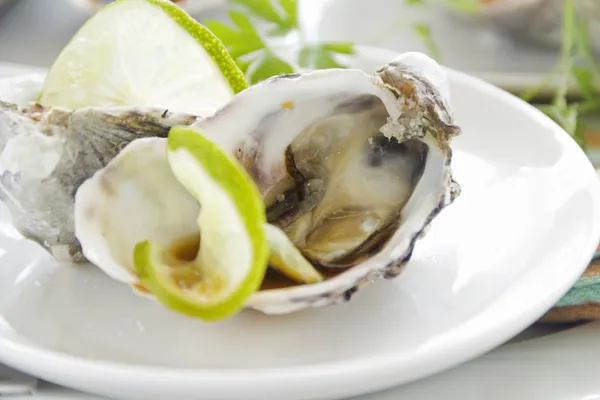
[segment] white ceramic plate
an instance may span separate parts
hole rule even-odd
[[[365,393],[422,378],[475,357],[510,339],[542,315],[569,288],[585,268],[600,238],[600,187],[595,172],[581,150],[559,127],[532,107],[497,88],[457,72],[449,71],[454,110],[465,133],[455,140],[454,174],[463,187],[463,194],[435,220],[428,235],[417,244],[412,261],[401,276],[393,281],[379,282],[358,293],[349,304],[283,316],[268,316],[248,311],[222,323],[208,324],[177,315],[133,294],[129,288],[109,279],[95,267],[56,265],[39,247],[16,237],[3,212],[4,232],[0,237],[0,361],[50,381],[91,392],[127,399],[334,399]],[[354,65],[371,71],[391,57],[387,52],[362,49]],[[11,93],[0,93],[5,100]]]

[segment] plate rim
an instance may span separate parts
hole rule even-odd
[[[600,221],[596,220],[592,228],[594,235],[590,235],[585,245],[589,250],[573,256],[573,267],[564,269],[572,272],[553,288],[552,295],[530,300],[519,314],[509,313],[500,314],[475,335],[464,335],[465,327],[482,319],[489,320],[490,310],[505,296],[500,296],[483,312],[455,329],[460,335],[456,336],[452,343],[452,350],[460,350],[450,357],[439,357],[439,350],[435,347],[400,357],[398,353],[384,354],[360,358],[351,364],[345,360],[322,363],[276,367],[254,368],[185,368],[130,364],[80,357],[42,347],[25,339],[11,340],[0,330],[0,361],[16,368],[27,365],[25,369],[43,377],[48,375],[40,365],[52,365],[54,370],[70,370],[69,376],[94,377],[98,380],[117,381],[121,382],[141,377],[154,381],[153,385],[174,383],[192,386],[220,387],[224,384],[230,385],[233,381],[251,386],[260,386],[275,383],[290,382],[292,387],[305,382],[325,381],[335,379],[347,380],[357,375],[374,378],[369,388],[384,389],[437,373],[470,360],[500,345],[516,335],[540,317],[571,287],[585,269],[595,250],[600,236]],[[518,106],[529,116],[550,127],[559,134],[556,139],[565,151],[585,161],[588,166],[584,172],[589,175],[589,192],[593,199],[592,207],[593,215],[600,215],[600,185],[593,166],[583,151],[565,131],[542,112],[523,100],[481,79],[456,70],[444,67],[448,73],[450,83],[470,86],[478,92]],[[375,58],[380,60],[381,54],[399,54],[390,50],[361,46],[360,57],[376,54]],[[344,395],[365,393],[368,385],[358,384],[347,390],[343,387],[335,390]],[[410,364],[415,371],[400,377],[393,371],[403,369]],[[69,379],[48,379],[74,388]],[[22,66],[30,73],[41,70],[36,67]],[[35,366],[31,369],[31,360],[37,360]],[[434,358],[437,362],[432,364]]]

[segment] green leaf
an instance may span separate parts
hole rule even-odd
[[[286,15],[289,25],[293,27],[298,27],[297,12],[297,0],[280,0],[280,4]]]
[[[293,68],[287,62],[276,56],[272,50],[267,47],[266,43],[252,24],[252,20],[261,20],[273,25],[266,33],[270,36],[278,36],[285,35],[293,29],[297,29],[297,0],[231,0],[232,5],[238,7],[238,11],[230,11],[229,16],[234,26],[229,26],[217,21],[206,21],[205,25],[222,41],[238,65],[249,79],[251,84],[256,83],[271,76],[293,72]]]
[[[431,56],[438,60],[442,59],[439,49],[434,41],[433,36],[431,30],[429,26],[423,23],[418,23],[413,26],[414,32],[422,41],[428,50]]]
[[[317,57],[315,61],[315,68],[318,69],[341,68],[345,68],[345,66],[337,62],[334,57],[332,53],[321,48],[317,53]]]
[[[238,58],[236,61],[237,64],[244,74],[247,74],[249,68],[252,64],[252,61],[249,61]]]
[[[575,29],[574,29],[576,25],[575,21],[576,17],[575,11],[574,4],[572,0],[564,0],[563,13],[563,31],[562,54],[563,56],[570,55],[573,47],[575,36]]]
[[[482,5],[480,2],[472,0],[428,0],[430,1],[422,0],[403,0],[405,5],[412,6],[422,6],[431,5],[435,6],[442,5],[460,12],[470,14],[478,12],[482,9]],[[427,4],[432,3],[434,4]]]
[[[343,54],[351,55],[355,54],[355,50],[353,45],[350,43],[325,43],[324,45],[323,43],[323,48],[332,52]]]
[[[306,45],[300,50],[299,57],[299,63],[300,67],[308,69],[309,68],[323,69],[334,68],[347,68],[335,59],[335,54],[354,54],[355,52],[354,47],[348,43],[324,43],[326,44],[314,45]]]
[[[587,148],[587,145],[585,141],[585,124],[582,118],[578,117],[576,119],[576,127],[574,132],[572,136],[573,136],[574,139],[585,152]]]
[[[600,65],[595,55],[589,31],[587,16],[579,16],[576,11],[573,0],[563,0],[563,16],[562,27],[563,34],[561,52],[559,60],[549,76],[537,87],[529,90],[522,96],[525,100],[529,100],[547,86],[554,75],[559,77],[558,83],[554,90],[553,101],[551,105],[537,106],[566,130],[585,151],[584,130],[584,124],[581,116],[593,113],[600,114]],[[582,95],[583,100],[578,102],[570,102],[567,96],[569,83],[573,77],[576,82]]]
[[[231,0],[233,4],[239,5],[254,16],[253,17],[270,22],[277,26],[271,31],[278,35],[282,35],[297,27],[297,13],[296,0],[279,0],[281,12],[279,12],[271,0]]]
[[[260,82],[274,76],[284,74],[289,74],[295,72],[292,66],[271,52],[272,51],[265,50],[257,59],[255,63],[252,64],[253,69],[250,73],[249,81],[253,84]]]
[[[575,29],[575,40],[578,57],[585,61],[590,72],[593,77],[592,80],[595,80],[594,84],[600,85],[600,63],[597,58],[591,39],[591,36],[589,32],[589,25],[588,21],[579,19]]]
[[[206,21],[205,24],[223,43],[231,55],[237,62],[237,58],[261,49],[265,47],[264,43],[256,31],[247,17],[241,12],[232,11],[228,15],[237,28],[237,30],[218,21]]]
[[[284,20],[280,14],[276,11],[273,5],[270,0],[230,0],[233,4],[237,4],[242,6],[246,8],[256,16],[264,20],[272,22],[278,24],[283,24]]]
[[[564,107],[560,107],[553,105],[536,105],[539,109],[551,118],[558,124],[585,150],[584,129],[584,123],[580,117],[579,104],[571,104]]]
[[[599,101],[600,95],[597,89],[594,85],[594,76],[592,71],[588,68],[578,67],[574,67],[572,73],[576,80],[581,91],[582,95],[585,100],[592,101]]]
[[[313,63],[314,54],[314,50],[312,46],[306,46],[302,47],[299,53],[298,59],[298,63],[301,68],[303,68],[308,69]]]
[[[527,102],[531,102],[541,91],[548,87],[549,83],[554,79],[556,73],[560,70],[558,65],[556,65],[549,74],[547,74],[544,78],[537,86],[531,87],[524,91],[520,96],[523,100]]]
[[[578,102],[579,106],[580,114],[583,115],[592,115],[590,114],[600,115],[600,98],[597,98],[592,101],[586,101],[579,103]]]
[[[563,39],[561,57],[559,64],[563,70],[554,96],[554,103],[561,106],[566,104],[566,97],[567,95],[569,82],[574,64],[573,49],[575,42],[575,36],[574,32],[576,24],[576,17],[574,5],[572,0],[564,0],[563,21]]]
[[[284,36],[292,30],[292,28],[287,26],[279,25],[275,25],[269,30],[268,31],[268,36]]]
[[[481,11],[482,7],[482,3],[480,1],[468,0],[441,0],[440,2],[444,5],[455,10],[463,13],[472,14],[476,13]]]

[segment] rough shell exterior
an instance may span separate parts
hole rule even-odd
[[[130,141],[142,137],[166,137],[170,128],[175,125],[189,125],[197,120],[195,116],[173,113],[157,108],[134,108],[126,107],[104,108],[88,107],[72,111],[56,108],[47,108],[35,103],[21,110],[16,105],[0,102],[0,198],[8,208],[16,228],[26,237],[39,243],[59,261],[70,262],[85,262],[74,229],[73,214],[74,196],[79,186],[116,156]]]

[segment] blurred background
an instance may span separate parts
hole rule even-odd
[[[415,25],[427,26],[444,63],[449,66],[510,86],[538,83],[538,79],[552,68],[556,60],[560,43],[560,0],[512,0],[480,1],[488,3],[517,3],[516,11],[493,9],[487,11],[467,8],[468,0],[435,0],[429,1],[383,0],[299,0],[299,7],[308,10],[301,17],[311,21],[304,21],[305,35],[322,41],[341,41],[387,48],[399,51],[413,50],[431,52],[420,34],[415,31]],[[50,65],[63,47],[94,10],[111,1],[87,0],[0,0],[2,15],[0,22],[0,60],[46,67]],[[186,0],[177,2],[200,21],[208,19],[226,19],[227,0]],[[527,3],[548,3],[556,16],[549,17],[550,12],[522,6]],[[550,19],[536,27],[530,24],[542,18]],[[513,13],[521,16],[524,21],[516,23]],[[600,3],[592,7],[599,13]],[[581,3],[587,0],[575,0]]]
[[[479,77],[523,97],[536,105],[562,125],[584,147],[595,164],[600,165],[600,69],[597,63],[600,58],[600,0],[490,0],[298,0],[298,31],[285,39],[310,42],[344,43],[380,47],[400,52],[421,51],[432,55],[445,65]],[[44,68],[48,68],[77,29],[99,8],[111,2],[99,0],[0,0],[0,62],[29,65]],[[228,10],[248,4],[249,0],[174,0],[201,22],[210,20],[227,21]],[[564,17],[565,4],[570,4],[575,12],[570,21]],[[259,4],[267,0],[256,0],[250,3]],[[260,25],[260,17],[255,22]]]

